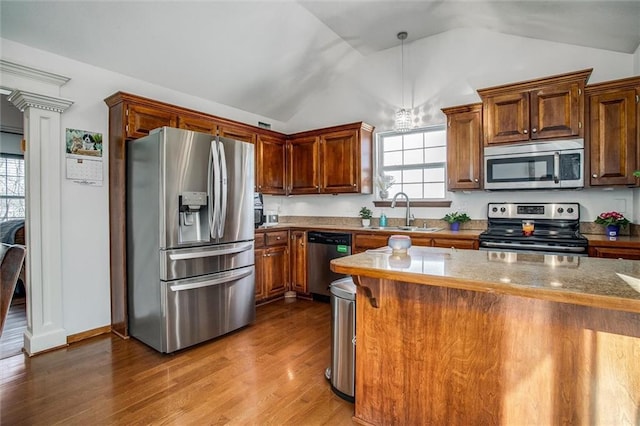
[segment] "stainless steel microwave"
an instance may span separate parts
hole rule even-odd
[[[489,146],[484,149],[484,168],[485,174],[484,189],[489,190],[538,189],[553,189],[580,188],[584,187],[584,139],[559,140],[511,145]]]

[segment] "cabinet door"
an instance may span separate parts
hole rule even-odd
[[[209,133],[215,135],[217,131],[217,125],[213,120],[200,117],[181,116],[182,115],[178,117],[178,128],[204,133]]]
[[[482,105],[478,104],[473,106],[467,111],[448,114],[447,143],[447,187],[449,191],[458,190],[469,190],[482,188],[482,176],[481,172],[482,164]]]
[[[526,92],[518,92],[492,96],[485,99],[483,105],[485,116],[484,120],[485,144],[489,144],[515,142],[525,141],[529,140],[529,94]]]
[[[254,144],[256,143],[257,135],[255,132],[250,129],[243,128],[230,126],[226,125],[221,125],[217,127],[219,136],[241,141],[248,142]]]
[[[560,84],[548,86],[535,91],[530,92],[531,123],[530,134],[531,139],[543,139],[579,136],[583,136],[583,127],[581,121],[581,103],[582,89],[580,83],[572,83],[568,84]]]
[[[630,89],[591,95],[588,99],[589,105],[589,140],[591,177],[590,182],[591,186],[604,185],[617,185],[621,184],[630,185],[636,182],[633,172],[637,167],[637,142],[638,132],[636,96],[636,89]]]
[[[293,290],[299,293],[308,293],[307,287],[306,250],[306,237],[307,235],[305,231],[291,231],[291,244],[290,248],[291,262],[291,276],[292,290]]]
[[[267,297],[275,296],[283,294],[288,289],[289,275],[289,253],[287,245],[265,249],[263,256],[263,277],[265,293]]]
[[[151,130],[165,126],[176,127],[177,123],[177,113],[164,111],[154,107],[149,107],[141,105],[129,105],[126,111],[127,117],[126,134],[128,138],[138,138],[143,137],[149,134]]]
[[[387,246],[388,242],[388,236],[384,234],[379,234],[375,235],[371,234],[353,234],[353,240],[352,253],[354,254],[363,252],[369,249],[373,249]]]
[[[625,248],[605,247],[599,247],[589,247],[589,256],[592,257],[608,258],[617,259],[640,260],[640,249]]]
[[[266,297],[264,282],[264,255],[266,251],[265,249],[256,249],[254,253],[255,253],[255,298],[256,302],[258,302]]]
[[[305,136],[307,137],[292,138],[287,142],[288,156],[288,194],[310,194],[319,193],[320,189],[319,182],[319,172],[318,168],[319,162],[319,138],[316,136]]]
[[[360,160],[359,151],[358,134],[358,130],[345,130],[335,132],[327,133],[320,136],[320,168],[321,192],[326,193],[339,193],[360,192],[359,182]]]
[[[258,135],[257,142],[257,155],[256,162],[257,172],[256,177],[257,191],[267,194],[278,194],[282,195],[286,194],[285,180],[286,176],[286,143],[284,137],[281,138],[267,135]]]
[[[449,248],[464,249],[477,250],[479,245],[479,241],[471,239],[467,240],[461,239],[453,239],[439,238],[437,239],[433,239],[432,244],[433,247]]]

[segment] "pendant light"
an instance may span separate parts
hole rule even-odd
[[[395,130],[401,132],[405,132],[410,130],[412,121],[412,116],[411,112],[404,107],[404,40],[407,38],[408,34],[405,30],[397,34],[397,38],[401,41],[401,82],[402,102],[401,109],[396,112],[395,125]]]

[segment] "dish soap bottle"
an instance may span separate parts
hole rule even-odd
[[[379,226],[382,227],[386,227],[387,225],[387,219],[386,215],[382,212],[379,219]]]

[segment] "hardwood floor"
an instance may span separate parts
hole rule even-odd
[[[8,312],[6,321],[0,339],[0,360],[9,357],[21,354],[24,343],[23,336],[27,326],[26,309],[25,299],[14,300],[11,305]]]
[[[22,355],[0,360],[0,425],[89,424],[171,424],[218,425],[233,424],[352,425],[353,405],[334,395],[323,373],[330,361],[330,305],[322,303],[295,299],[275,302],[257,308],[257,321],[250,326],[216,340],[169,355],[162,355],[134,339],[123,340],[110,334],[89,339],[59,350],[29,358]]]

